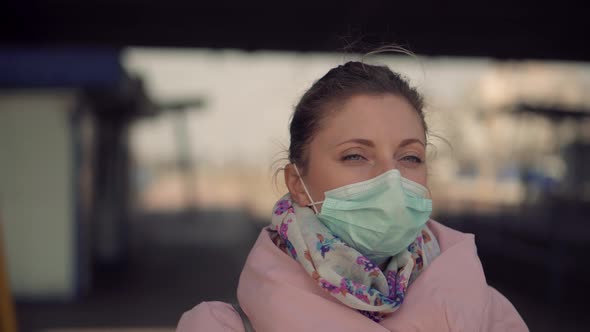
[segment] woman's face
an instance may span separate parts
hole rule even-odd
[[[346,185],[370,179],[392,169],[398,169],[402,176],[427,187],[427,178],[425,160],[425,132],[418,114],[404,98],[389,94],[382,95],[360,95],[352,97],[338,109],[322,120],[322,125],[308,147],[308,167],[302,178],[314,201],[324,200],[324,192]],[[288,165],[285,171],[285,180],[293,199],[300,205],[304,206],[311,203],[305,192],[292,165]]]

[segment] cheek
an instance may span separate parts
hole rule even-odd
[[[316,158],[313,162],[310,162],[310,166],[306,182],[308,185],[308,189],[314,200],[318,201],[324,199],[324,192],[355,182],[348,169],[340,167],[337,163],[324,156]]]
[[[308,179],[309,183],[309,189],[312,196],[314,200],[318,201],[324,199],[324,193],[339,186],[339,177],[337,172],[333,171],[325,171],[322,169],[315,169],[313,173],[310,172]]]
[[[427,187],[427,176],[426,167],[420,167],[419,169],[405,170],[400,170],[401,175],[406,178],[420,184],[425,187]]]

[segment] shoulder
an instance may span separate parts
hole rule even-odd
[[[426,294],[444,307],[445,319],[452,330],[508,331],[529,331],[515,307],[500,293],[488,285],[478,256],[473,234],[459,232],[430,219],[428,226],[440,243],[441,255],[433,261],[432,265],[424,271],[422,281],[419,277],[416,281],[422,282],[421,287],[430,290]]]
[[[526,324],[516,309],[508,299],[494,288],[490,286],[490,295],[483,318],[482,325],[484,331],[512,331],[517,332],[524,331],[528,331]]]
[[[178,324],[176,331],[179,332],[197,332],[201,331],[222,332],[243,332],[244,328],[240,316],[230,304],[222,302],[203,302],[183,314]]]

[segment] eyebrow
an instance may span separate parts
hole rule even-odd
[[[403,147],[414,143],[418,143],[424,147],[425,147],[425,143],[420,140],[415,138],[409,138],[411,139],[406,139],[402,140],[398,146],[399,147]]]
[[[368,139],[358,138],[353,138],[340,143],[335,146],[339,146],[348,143],[356,143],[370,147],[375,147],[375,146],[374,142]]]
[[[340,143],[335,146],[339,146],[348,143],[356,143],[370,147],[375,147],[375,143],[372,141],[368,139],[358,138],[353,138]],[[421,140],[414,138],[408,138],[410,139],[405,139],[401,141],[398,147],[404,147],[411,144],[416,143],[418,143],[424,147],[425,147],[425,145]]]

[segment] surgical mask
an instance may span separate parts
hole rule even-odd
[[[405,249],[416,239],[424,225],[429,219],[432,209],[432,201],[426,197],[428,190],[424,186],[403,177],[397,169],[393,169],[369,180],[348,185],[325,192],[325,200],[314,202],[295,164],[295,169],[311,202],[308,206],[313,208],[319,220],[335,235],[368,258],[379,264],[385,262],[388,258],[401,252]],[[321,211],[316,208],[317,204],[322,204]]]

